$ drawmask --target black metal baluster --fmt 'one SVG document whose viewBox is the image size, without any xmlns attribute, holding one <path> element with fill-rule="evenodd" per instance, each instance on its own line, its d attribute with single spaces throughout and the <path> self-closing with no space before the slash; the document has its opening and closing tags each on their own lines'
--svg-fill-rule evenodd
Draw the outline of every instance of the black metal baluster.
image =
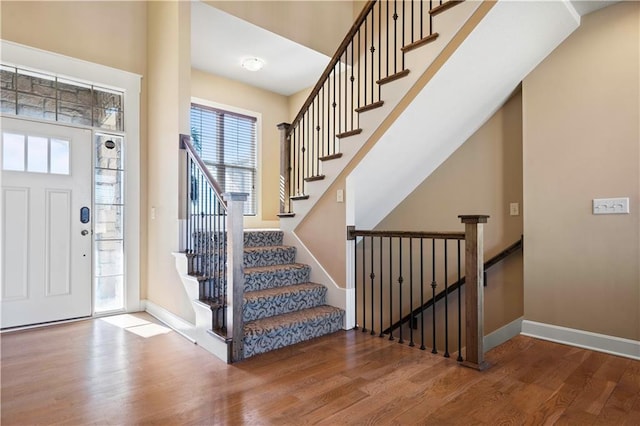
<svg viewBox="0 0 640 426">
<path fill-rule="evenodd" d="M 351 126 L 350 131 L 356 128 L 354 121 L 354 115 L 355 111 L 354 104 L 354 93 L 355 95 L 354 84 L 355 80 L 354 73 L 355 64 L 354 63 L 354 52 L 355 48 L 354 46 L 354 42 L 352 39 L 351 46 L 351 75 L 350 79 L 351 85 L 351 106 L 350 110 L 351 114 Z"/>
<path fill-rule="evenodd" d="M 198 225 L 198 231 L 202 236 L 202 198 L 199 193 L 198 202 L 198 217 L 197 221 Z M 198 274 L 203 276 L 203 270 L 202 266 L 203 258 L 202 260 L 203 251 L 203 247 L 199 247 L 198 266 Z M 202 173 L 198 173 L 198 188 L 202 188 Z"/>
<path fill-rule="evenodd" d="M 423 242 L 424 238 L 421 238 L 420 241 L 420 300 L 421 310 L 420 314 L 421 322 L 421 345 L 420 349 L 425 350 L 426 348 L 424 342 L 424 263 L 423 246 Z"/>
<path fill-rule="evenodd" d="M 325 149 L 326 147 L 324 141 L 324 132 L 322 132 L 322 127 L 324 124 L 324 84 L 321 88 L 317 97 L 318 101 L 317 111 L 318 117 L 318 125 L 316 129 L 318 134 L 318 139 L 321 152 L 323 157 L 329 154 Z"/>
<path fill-rule="evenodd" d="M 374 325 L 374 307 L 375 303 L 374 298 L 374 282 L 375 278 L 374 267 L 374 251 L 373 236 L 371 236 L 370 239 L 371 252 L 370 257 L 370 265 L 371 293 L 371 329 L 370 334 L 375 336 Z"/>
<path fill-rule="evenodd" d="M 367 61 L 368 63 L 366 52 L 366 45 L 368 42 L 368 18 L 366 18 L 364 22 L 364 42 L 365 46 L 364 65 L 364 86 L 363 84 L 364 97 L 363 106 L 367 106 Z"/>
<path fill-rule="evenodd" d="M 315 176 L 315 172 L 313 169 L 313 146 L 312 142 L 310 138 L 310 115 L 308 108 L 304 116 L 303 123 L 306 121 L 305 128 L 305 137 L 307 150 L 306 153 L 307 177 L 311 176 Z"/>
<path fill-rule="evenodd" d="M 390 27 L 389 20 L 389 1 L 386 1 L 386 17 L 385 21 L 386 27 L 385 37 L 386 47 L 386 72 L 385 77 L 389 77 L 389 44 L 390 36 L 389 31 Z"/>
<path fill-rule="evenodd" d="M 379 263 L 379 282 L 380 298 L 379 315 L 380 331 L 379 338 L 384 336 L 383 329 L 384 331 L 383 324 L 383 265 L 383 238 L 379 236 L 379 258 L 380 256 Z"/>
<path fill-rule="evenodd" d="M 207 272 L 206 273 L 207 279 L 210 284 L 210 296 L 213 292 L 213 288 L 214 284 L 213 279 L 213 263 L 215 260 L 215 248 L 212 242 L 208 244 L 208 253 L 206 265 Z M 211 197 L 212 193 L 212 189 L 207 183 L 207 187 L 206 210 L 206 227 L 207 235 L 210 235 L 209 239 L 213 239 L 213 235 L 211 231 L 211 205 L 212 201 Z"/>
<path fill-rule="evenodd" d="M 316 127 L 315 114 L 316 116 L 315 107 L 315 98 L 311 105 L 310 123 L 309 130 L 310 136 L 312 143 L 312 151 L 311 156 L 313 163 L 314 172 L 314 176 L 320 174 L 320 167 L 319 162 L 320 154 L 318 145 L 315 137 Z"/>
<path fill-rule="evenodd" d="M 336 147 L 336 135 L 340 132 L 336 133 L 336 105 L 337 107 L 336 98 L 336 91 L 335 72 L 335 68 L 332 72 L 333 80 L 333 98 L 331 106 L 332 107 L 333 123 L 333 153 L 337 152 Z"/>
<path fill-rule="evenodd" d="M 462 339 L 461 328 L 461 287 L 460 283 L 461 279 L 461 241 L 457 239 L 457 277 L 459 285 L 457 290 L 458 302 L 458 354 L 457 361 L 462 363 L 463 359 L 461 353 L 461 343 Z"/>
<path fill-rule="evenodd" d="M 187 154 L 187 175 L 188 193 L 186 203 L 186 215 L 187 219 L 186 224 L 185 239 L 186 237 L 185 246 L 185 253 L 189 254 L 192 246 L 191 225 L 191 204 L 193 187 L 193 183 L 192 178 L 193 174 L 191 162 L 191 158 L 189 154 Z"/>
<path fill-rule="evenodd" d="M 445 294 L 444 292 L 445 318 L 444 324 L 445 326 L 445 350 L 444 357 L 450 357 L 449 351 L 448 336 L 448 260 L 447 239 L 444 239 L 444 282 Z"/>
<path fill-rule="evenodd" d="M 415 346 L 414 339 L 414 326 L 413 303 L 413 242 L 412 244 L 413 239 L 409 238 L 409 282 L 410 294 L 409 292 L 410 300 L 410 327 L 409 325 L 410 333 L 410 341 L 409 346 L 411 347 Z"/>
<path fill-rule="evenodd" d="M 294 138 L 294 155 L 295 163 L 294 171 L 296 179 L 297 184 L 296 189 L 292 195 L 301 195 L 304 191 L 302 187 L 302 174 L 300 168 L 300 157 L 301 153 L 300 148 L 300 123 L 298 123 L 293 134 Z"/>
<path fill-rule="evenodd" d="M 357 62 L 358 66 L 358 70 L 357 72 L 359 84 L 357 86 L 357 108 L 361 107 L 360 101 L 361 97 L 360 88 L 361 84 L 359 83 L 362 81 L 361 66 L 361 32 L 359 28 L 358 33 L 358 54 L 357 56 L 358 60 Z M 359 124 L 359 114 L 358 116 L 358 126 Z"/>
<path fill-rule="evenodd" d="M 330 80 L 331 79 L 327 78 L 326 87 L 327 87 L 326 104 L 323 104 L 323 115 L 326 105 L 326 120 L 323 121 L 326 126 L 327 142 L 327 153 L 331 154 L 335 153 L 331 149 L 331 145 L 332 137 L 331 133 L 330 112 L 330 97 L 331 93 L 330 89 Z M 334 139 L 336 134 L 333 134 Z M 324 98 L 324 92 L 323 95 Z"/>
<path fill-rule="evenodd" d="M 429 35 L 432 35 L 433 33 L 433 17 L 431 13 L 429 13 Z M 429 3 L 429 8 L 430 10 L 433 9 L 432 0 L 430 0 Z"/>
<path fill-rule="evenodd" d="M 320 102 L 320 98 L 319 94 L 316 98 L 316 128 L 315 126 L 318 149 L 317 147 L 318 155 L 318 170 L 320 167 L 320 157 L 324 156 L 324 145 L 322 139 L 320 115 L 320 109 L 321 111 Z"/>
<path fill-rule="evenodd" d="M 348 124 L 348 82 L 347 84 L 348 78 L 348 54 L 346 49 L 344 52 L 344 61 L 345 65 L 344 80 L 344 124 L 345 131 L 352 130 Z"/>
<path fill-rule="evenodd" d="M 397 39 L 397 21 L 398 17 L 397 10 L 397 0 L 394 0 L 394 12 L 393 16 L 394 24 L 394 45 L 393 49 L 394 53 L 394 74 L 397 73 L 397 54 L 398 50 Z"/>
<path fill-rule="evenodd" d="M 222 328 L 226 331 L 226 326 L 227 294 L 227 271 L 228 249 L 226 229 L 226 209 L 221 212 L 222 214 L 222 224 L 221 229 L 223 233 L 224 237 L 224 244 L 225 244 L 223 252 L 224 254 L 223 258 L 222 273 L 222 286 L 221 290 L 222 296 L 221 301 L 223 305 L 222 314 Z"/>
<path fill-rule="evenodd" d="M 410 9 L 411 15 L 411 25 L 410 29 L 411 33 L 411 43 L 415 42 L 414 37 L 414 1 L 411 1 L 411 11 Z"/>
<path fill-rule="evenodd" d="M 399 239 L 399 276 L 398 281 L 399 287 L 398 285 L 399 291 L 399 309 L 400 319 L 402 319 L 402 311 L 403 313 L 402 304 L 402 285 L 404 280 L 402 275 L 403 265 L 402 247 L 403 239 L 401 236 Z M 399 331 L 399 339 L 398 343 L 404 343 L 403 336 L 402 324 L 400 324 Z"/>
<path fill-rule="evenodd" d="M 382 78 L 381 71 L 381 65 L 382 57 L 381 59 L 382 51 L 382 45 L 381 41 L 382 33 L 381 19 L 382 15 L 382 2 L 378 2 L 378 74 L 377 79 L 373 79 L 376 81 Z M 380 100 L 381 94 L 381 86 L 377 84 L 378 92 L 378 100 Z"/>
<path fill-rule="evenodd" d="M 213 241 L 213 247 L 216 254 L 214 258 L 215 262 L 212 269 L 212 276 L 215 296 L 219 302 L 220 300 L 220 291 L 219 286 L 221 257 L 223 248 L 220 243 L 219 220 L 220 200 L 216 197 L 214 197 L 211 213 L 212 221 L 211 229 Z"/>
<path fill-rule="evenodd" d="M 393 238 L 389 236 L 389 323 L 393 325 L 393 290 L 392 292 L 393 286 L 393 246 L 392 244 Z M 394 340 L 393 329 L 389 327 L 390 333 L 389 340 Z"/>
<path fill-rule="evenodd" d="M 365 283 L 366 277 L 366 262 L 365 258 L 366 252 L 366 239 L 364 236 L 362 239 L 362 254 L 363 252 L 362 261 L 362 276 L 363 280 L 362 291 L 362 301 L 363 311 L 362 332 L 367 332 L 366 325 L 366 281 Z"/>
<path fill-rule="evenodd" d="M 371 25 L 371 45 L 370 49 L 371 55 L 371 103 L 375 102 L 374 95 L 374 88 L 375 80 L 374 76 L 375 72 L 375 63 L 374 65 L 375 57 L 375 50 L 376 52 L 375 43 L 375 36 L 374 32 L 375 26 L 375 9 L 372 8 L 371 13 L 372 20 Z"/>
<path fill-rule="evenodd" d="M 436 239 L 432 238 L 432 281 L 431 285 L 432 289 L 432 300 L 433 302 L 431 307 L 432 309 L 432 330 L 433 334 L 432 339 L 433 344 L 432 349 L 432 353 L 437 354 L 436 341 L 436 298 L 435 300 L 436 292 L 435 294 L 437 284 L 436 283 L 436 270 L 435 255 L 436 251 L 435 240 Z"/>
<path fill-rule="evenodd" d="M 423 20 L 424 22 L 423 15 L 423 10 L 424 4 L 423 0 L 420 0 L 420 39 L 424 38 L 423 25 Z"/>
<path fill-rule="evenodd" d="M 342 98 L 342 82 L 340 77 L 341 73 L 341 65 L 342 65 L 341 61 L 338 61 L 338 100 L 337 104 L 338 126 L 338 133 L 342 133 L 342 122 L 341 118 Z"/>
<path fill-rule="evenodd" d="M 402 3 L 402 44 L 401 48 L 405 46 L 405 1 L 403 0 Z M 401 56 L 402 66 L 402 70 L 404 70 L 405 69 L 404 52 Z"/>
</svg>

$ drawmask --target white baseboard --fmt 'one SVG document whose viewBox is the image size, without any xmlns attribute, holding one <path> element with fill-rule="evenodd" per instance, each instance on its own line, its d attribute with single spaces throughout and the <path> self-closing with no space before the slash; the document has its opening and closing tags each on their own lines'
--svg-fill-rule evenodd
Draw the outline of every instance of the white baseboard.
<svg viewBox="0 0 640 426">
<path fill-rule="evenodd" d="M 160 306 L 148 300 L 142 300 L 141 305 L 144 311 L 145 311 L 193 343 L 197 343 L 194 337 L 195 331 L 195 326 Z"/>
<path fill-rule="evenodd" d="M 559 343 L 633 359 L 640 360 L 640 341 L 631 340 L 597 333 L 542 323 L 526 320 L 522 321 L 522 334 L 528 336 Z"/>
<path fill-rule="evenodd" d="M 523 316 L 515 320 L 496 330 L 492 332 L 485 336 L 483 340 L 484 350 L 486 352 L 494 348 L 516 336 L 521 333 L 522 328 Z"/>
</svg>

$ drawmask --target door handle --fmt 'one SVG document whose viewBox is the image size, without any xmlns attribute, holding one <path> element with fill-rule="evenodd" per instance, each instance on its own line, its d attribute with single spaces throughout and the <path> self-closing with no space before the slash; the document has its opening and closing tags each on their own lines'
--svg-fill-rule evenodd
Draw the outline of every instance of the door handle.
<svg viewBox="0 0 640 426">
<path fill-rule="evenodd" d="M 89 231 L 85 229 L 86 230 L 82 230 L 81 233 L 81 235 L 85 236 L 88 235 Z"/>
</svg>

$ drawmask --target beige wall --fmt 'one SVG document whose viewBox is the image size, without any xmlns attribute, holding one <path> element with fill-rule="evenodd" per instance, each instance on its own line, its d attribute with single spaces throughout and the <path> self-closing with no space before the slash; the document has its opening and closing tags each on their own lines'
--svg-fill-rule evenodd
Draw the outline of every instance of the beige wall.
<svg viewBox="0 0 640 426">
<path fill-rule="evenodd" d="M 322 53 L 331 58 L 351 27 L 358 12 L 353 16 L 354 8 L 350 0 L 294 1 L 226 1 L 208 0 L 207 3 L 219 9 Z"/>
<path fill-rule="evenodd" d="M 280 136 L 277 124 L 287 121 L 289 114 L 287 97 L 218 76 L 213 75 L 194 69 L 192 73 L 191 95 L 221 104 L 243 109 L 261 114 L 262 123 L 261 142 L 259 149 L 258 173 L 259 177 L 258 188 L 258 213 L 256 217 L 245 217 L 245 223 L 246 227 L 278 227 L 279 197 L 279 178 L 280 166 L 279 162 Z"/>
<path fill-rule="evenodd" d="M 1 1 L 0 6 L 1 23 L 0 28 L 0 38 L 33 47 L 108 66 L 145 76 L 147 72 L 147 5 L 143 2 L 93 2 L 63 1 L 49 2 Z M 143 77 L 141 85 L 141 116 L 140 135 L 141 167 L 140 173 L 141 183 L 141 265 L 141 299 L 146 297 L 146 207 L 147 182 L 146 177 L 147 112 L 147 81 Z"/>
<path fill-rule="evenodd" d="M 148 65 L 149 113 L 148 176 L 148 215 L 153 208 L 156 216 L 148 220 L 148 272 L 147 299 L 188 320 L 194 322 L 194 314 L 175 267 L 175 262 L 172 253 L 179 251 L 179 225 L 180 211 L 179 198 L 184 153 L 180 153 L 178 134 L 189 134 L 190 76 L 190 2 L 149 2 L 148 7 L 148 31 L 149 41 L 147 55 Z"/>
<path fill-rule="evenodd" d="M 2 17 L 0 34 L 3 39 L 128 71 L 143 75 L 146 70 L 146 4 L 142 2 L 120 2 L 98 1 L 94 2 L 74 1 L 4 1 L 0 3 Z"/>
<path fill-rule="evenodd" d="M 477 131 L 379 224 L 376 228 L 382 230 L 445 231 L 463 231 L 464 227 L 458 218 L 459 214 L 488 214 L 490 218 L 484 229 L 485 261 L 519 239 L 523 228 L 522 216 L 509 216 L 509 203 L 516 202 L 522 206 L 522 97 L 519 89 L 495 115 Z M 490 332 L 522 316 L 523 310 L 522 257 L 519 252 L 487 272 L 488 285 L 485 291 L 485 332 Z"/>
<path fill-rule="evenodd" d="M 523 81 L 524 135 L 524 226 L 526 242 L 524 265 L 525 293 L 525 319 L 631 339 L 640 340 L 640 104 L 640 2 L 622 2 L 584 17 L 581 27 Z M 597 216 L 591 214 L 592 198 L 630 197 L 630 214 Z"/>
</svg>

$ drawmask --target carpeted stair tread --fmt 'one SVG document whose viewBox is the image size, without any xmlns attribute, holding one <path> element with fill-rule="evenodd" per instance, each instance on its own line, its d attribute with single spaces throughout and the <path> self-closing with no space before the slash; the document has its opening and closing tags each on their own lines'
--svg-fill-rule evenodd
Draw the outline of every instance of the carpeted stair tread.
<svg viewBox="0 0 640 426">
<path fill-rule="evenodd" d="M 261 334 L 271 332 L 287 326 L 303 324 L 310 321 L 324 318 L 333 315 L 338 314 L 342 315 L 342 310 L 333 306 L 325 305 L 297 311 L 285 314 L 269 317 L 245 323 L 244 328 L 244 336 Z"/>
<path fill-rule="evenodd" d="M 244 356 L 249 357 L 335 332 L 341 330 L 344 317 L 344 311 L 338 308 L 326 305 L 307 309 L 248 322 L 244 326 Z"/>
<path fill-rule="evenodd" d="M 246 322 L 268 317 L 287 313 L 302 309 L 311 308 L 325 304 L 327 288 L 322 285 L 314 283 L 304 283 L 289 286 L 279 287 L 255 291 L 245 293 L 243 302 L 243 320 Z"/>
<path fill-rule="evenodd" d="M 323 285 L 315 283 L 301 283 L 303 284 L 298 284 L 261 290 L 246 292 L 244 294 L 244 301 L 247 302 L 261 299 L 265 299 L 276 295 L 285 294 L 292 294 L 296 292 L 300 292 L 313 290 L 318 289 L 327 289 Z"/>
<path fill-rule="evenodd" d="M 245 275 L 249 274 L 269 272 L 282 271 L 304 269 L 308 269 L 309 267 L 308 265 L 299 263 L 290 263 L 292 264 L 280 265 L 272 265 L 256 267 L 248 267 L 244 268 Z"/>
<path fill-rule="evenodd" d="M 308 265 L 296 263 L 290 264 L 265 266 L 244 268 L 245 287 L 245 291 L 253 291 L 276 287 L 280 287 L 289 285 L 305 283 L 309 281 L 310 269 Z"/>
<path fill-rule="evenodd" d="M 243 256 L 244 262 L 244 267 L 252 267 L 291 264 L 295 262 L 296 248 L 291 246 L 276 245 L 272 246 L 245 247 Z"/>
</svg>

